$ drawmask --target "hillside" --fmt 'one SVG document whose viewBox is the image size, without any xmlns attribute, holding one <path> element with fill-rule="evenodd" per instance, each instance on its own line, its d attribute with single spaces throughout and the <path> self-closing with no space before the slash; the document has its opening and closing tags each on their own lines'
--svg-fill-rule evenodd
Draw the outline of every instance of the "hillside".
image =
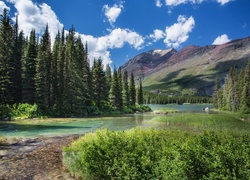
<svg viewBox="0 0 250 180">
<path fill-rule="evenodd" d="M 184 48 L 177 52 L 175 49 L 159 50 L 153 50 L 137 55 L 122 66 L 122 71 L 127 70 L 128 73 L 133 72 L 136 79 L 143 78 L 143 85 L 145 89 L 150 91 L 157 90 L 164 92 L 176 94 L 192 94 L 211 95 L 213 92 L 214 81 L 216 74 L 220 74 L 221 83 L 231 67 L 235 66 L 240 69 L 241 67 L 245 66 L 250 58 L 250 37 L 234 40 L 223 45 L 195 46 L 189 46 Z"/>
</svg>

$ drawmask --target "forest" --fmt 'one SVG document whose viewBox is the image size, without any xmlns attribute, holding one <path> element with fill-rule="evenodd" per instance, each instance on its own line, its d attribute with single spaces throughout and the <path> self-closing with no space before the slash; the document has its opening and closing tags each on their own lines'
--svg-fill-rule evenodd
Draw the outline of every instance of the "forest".
<svg viewBox="0 0 250 180">
<path fill-rule="evenodd" d="M 12 22 L 6 9 L 0 19 L 0 100 L 1 117 L 8 116 L 9 109 L 20 111 L 24 108 L 37 109 L 41 115 L 59 116 L 63 117 L 76 116 L 80 116 L 92 114 L 100 114 L 114 112 L 131 112 L 140 107 L 139 105 L 143 103 L 143 95 L 141 81 L 137 86 L 135 83 L 133 73 L 129 74 L 126 72 L 122 73 L 120 68 L 114 67 L 112 72 L 110 65 L 103 66 L 101 58 L 95 59 L 91 67 L 88 57 L 88 47 L 87 42 L 83 43 L 80 36 L 77 36 L 73 26 L 67 33 L 64 29 L 58 32 L 53 44 L 51 43 L 48 24 L 43 34 L 39 37 L 34 28 L 30 33 L 29 37 L 24 37 L 23 31 L 18 29 L 18 16 L 15 23 Z"/>
<path fill-rule="evenodd" d="M 248 65 L 244 68 L 239 69 L 238 71 L 236 67 L 232 67 L 229 72 L 225 79 L 225 83 L 221 87 L 220 79 L 221 78 L 217 75 L 215 83 L 215 90 L 213 95 L 213 99 L 214 107 L 221 110 L 228 111 L 239 112 L 245 114 L 246 114 L 250 113 L 250 61 L 249 59 Z"/>
</svg>

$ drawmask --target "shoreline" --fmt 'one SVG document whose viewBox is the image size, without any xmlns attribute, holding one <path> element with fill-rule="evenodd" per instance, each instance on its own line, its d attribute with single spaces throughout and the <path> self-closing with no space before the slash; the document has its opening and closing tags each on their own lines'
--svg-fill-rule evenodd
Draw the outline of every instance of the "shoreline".
<svg viewBox="0 0 250 180">
<path fill-rule="evenodd" d="M 30 179 L 35 180 L 42 179 L 47 180 L 62 179 L 73 180 L 69 173 L 64 169 L 62 161 L 62 148 L 66 146 L 77 139 L 84 134 L 74 134 L 74 135 L 34 138 L 7 139 L 7 144 L 0 147 L 0 179 L 14 179 Z"/>
</svg>

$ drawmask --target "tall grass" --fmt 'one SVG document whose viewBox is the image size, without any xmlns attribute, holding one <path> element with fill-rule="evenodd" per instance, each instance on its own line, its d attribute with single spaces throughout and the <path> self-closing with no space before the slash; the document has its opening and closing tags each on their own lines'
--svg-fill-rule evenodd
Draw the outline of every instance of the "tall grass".
<svg viewBox="0 0 250 180">
<path fill-rule="evenodd" d="M 198 113 L 180 113 L 176 114 L 169 114 L 165 116 L 160 116 L 156 117 L 149 121 L 146 122 L 148 123 L 159 124 L 161 127 L 169 129 L 178 129 L 192 131 L 231 131 L 239 133 L 250 133 L 250 125 L 249 121 L 244 120 L 247 118 L 244 118 L 236 114 L 232 114 L 220 113 L 216 114 Z"/>
</svg>

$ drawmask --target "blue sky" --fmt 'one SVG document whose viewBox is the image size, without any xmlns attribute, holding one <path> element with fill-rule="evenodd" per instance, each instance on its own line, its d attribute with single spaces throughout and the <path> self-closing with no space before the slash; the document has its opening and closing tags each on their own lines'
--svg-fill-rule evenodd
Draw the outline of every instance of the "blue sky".
<svg viewBox="0 0 250 180">
<path fill-rule="evenodd" d="M 15 21 L 15 15 L 19 14 L 19 26 L 27 36 L 34 27 L 37 33 L 43 34 L 46 23 L 49 24 L 50 33 L 52 42 L 59 29 L 60 31 L 63 27 L 67 30 L 74 26 L 77 32 L 81 37 L 84 43 L 87 40 L 89 48 L 89 56 L 90 60 L 101 57 L 104 64 L 110 63 L 112 65 L 121 66 L 131 58 L 140 53 L 153 49 L 163 49 L 174 48 L 178 50 L 187 46 L 192 45 L 200 46 L 225 43 L 231 40 L 250 36 L 250 0 L 72 0 L 72 1 L 58 0 L 0 0 L 0 13 L 4 7 L 9 10 L 11 16 Z"/>
</svg>

